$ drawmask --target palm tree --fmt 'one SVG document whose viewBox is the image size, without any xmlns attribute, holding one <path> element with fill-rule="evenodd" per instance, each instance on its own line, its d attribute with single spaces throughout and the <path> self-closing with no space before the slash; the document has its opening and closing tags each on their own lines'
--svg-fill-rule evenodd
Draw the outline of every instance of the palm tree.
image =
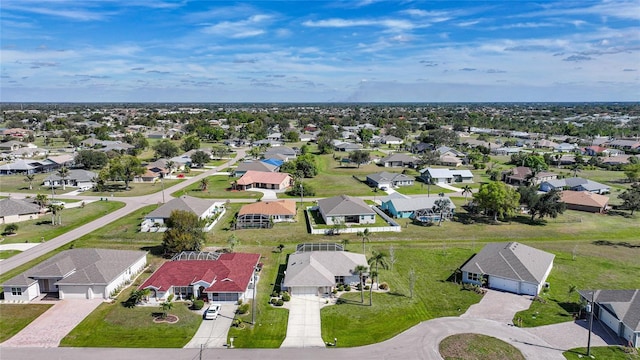
<svg viewBox="0 0 640 360">
<path fill-rule="evenodd" d="M 373 284 L 373 280 L 374 276 L 377 280 L 378 274 L 376 271 L 370 271 L 370 273 L 369 275 L 372 280 L 371 285 L 369 291 L 369 306 L 372 306 L 372 296 Z"/>
<path fill-rule="evenodd" d="M 163 314 L 163 318 L 166 318 L 168 314 L 168 313 L 173 307 L 173 302 L 171 301 L 166 301 L 160 304 Z"/>
<path fill-rule="evenodd" d="M 35 198 L 35 202 L 40 206 L 40 210 L 42 210 L 46 205 L 48 201 L 48 199 L 47 195 L 43 194 L 37 194 Z"/>
<path fill-rule="evenodd" d="M 581 172 L 582 166 L 581 164 L 577 163 L 570 166 L 570 169 L 573 173 L 573 177 L 577 177 L 577 173 L 580 172 Z"/>
<path fill-rule="evenodd" d="M 357 265 L 352 271 L 353 274 L 357 274 L 359 277 L 360 284 L 361 298 L 361 303 L 364 303 L 364 295 L 363 290 L 364 292 L 363 284 L 363 280 L 364 276 L 368 271 L 368 267 L 364 265 Z"/>
<path fill-rule="evenodd" d="M 69 177 L 69 170 L 65 165 L 58 170 L 58 175 L 61 179 L 62 185 L 64 191 L 66 188 L 66 178 Z"/>
<path fill-rule="evenodd" d="M 374 250 L 371 257 L 368 260 L 368 264 L 371 266 L 375 265 L 375 271 L 371 275 L 372 281 L 374 277 L 373 274 L 375 273 L 376 282 L 379 287 L 379 281 L 378 277 L 379 273 L 379 266 L 386 270 L 389 268 L 389 264 L 387 260 L 387 255 L 383 252 Z"/>
<path fill-rule="evenodd" d="M 64 210 L 64 205 L 60 204 L 49 204 L 48 207 L 52 214 L 52 220 L 51 225 L 56 225 L 56 216 L 58 216 L 58 219 L 57 224 L 61 226 L 61 213 L 63 208 Z"/>
<path fill-rule="evenodd" d="M 166 169 L 168 172 L 168 174 L 166 175 L 170 176 L 173 171 L 175 165 L 174 161 L 168 160 L 165 164 Z"/>
<path fill-rule="evenodd" d="M 35 179 L 35 174 L 26 174 L 25 177 L 24 181 L 29 183 L 29 190 L 32 190 L 33 186 L 33 183 Z"/>
<path fill-rule="evenodd" d="M 200 183 L 200 191 L 204 192 L 205 191 L 208 189 L 209 181 L 210 180 L 206 177 L 201 179 L 199 185 Z"/>
<path fill-rule="evenodd" d="M 467 202 L 468 196 L 472 194 L 472 187 L 471 189 L 470 185 L 465 185 L 462 189 L 462 194 L 464 197 L 465 198 L 465 202 Z"/>
<path fill-rule="evenodd" d="M 365 254 L 366 253 L 365 242 L 369 242 L 370 240 L 369 235 L 370 233 L 368 228 L 365 228 L 365 230 L 361 232 L 357 232 L 357 236 L 363 237 L 362 238 L 363 254 Z"/>
</svg>

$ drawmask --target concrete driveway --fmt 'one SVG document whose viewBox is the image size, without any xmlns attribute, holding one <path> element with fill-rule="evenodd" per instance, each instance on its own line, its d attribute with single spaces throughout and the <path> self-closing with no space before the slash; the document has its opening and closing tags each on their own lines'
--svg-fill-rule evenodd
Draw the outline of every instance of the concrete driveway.
<svg viewBox="0 0 640 360">
<path fill-rule="evenodd" d="M 238 305 L 232 304 L 222 304 L 217 320 L 203 320 L 192 340 L 183 347 L 188 348 L 200 348 L 203 344 L 205 348 L 223 348 L 227 343 L 227 336 Z M 206 307 L 200 312 L 204 313 Z"/>
<path fill-rule="evenodd" d="M 527 328 L 527 331 L 537 336 L 557 348 L 568 349 L 580 347 L 586 347 L 588 336 L 588 321 L 583 319 L 579 320 L 531 328 Z M 600 346 L 619 345 L 619 338 L 595 319 L 594 320 L 591 341 L 591 346 Z"/>
<path fill-rule="evenodd" d="M 464 314 L 459 317 L 464 318 L 472 318 L 492 320 L 507 324 L 513 324 L 512 320 L 515 314 L 520 311 L 528 309 L 531 304 L 531 296 L 525 295 L 518 295 L 510 293 L 487 289 L 487 292 L 479 303 L 472 305 Z"/>
<path fill-rule="evenodd" d="M 55 302 L 55 305 L 48 310 L 17 334 L 8 340 L 2 343 L 2 346 L 11 347 L 57 347 L 62 339 L 99 305 L 104 301 L 101 299 L 66 299 Z"/>
<path fill-rule="evenodd" d="M 314 295 L 297 295 L 290 298 L 288 324 L 286 337 L 280 348 L 286 348 L 290 347 L 297 348 L 320 347 L 326 347 L 321 337 L 320 310 L 321 304 L 325 301 Z"/>
</svg>

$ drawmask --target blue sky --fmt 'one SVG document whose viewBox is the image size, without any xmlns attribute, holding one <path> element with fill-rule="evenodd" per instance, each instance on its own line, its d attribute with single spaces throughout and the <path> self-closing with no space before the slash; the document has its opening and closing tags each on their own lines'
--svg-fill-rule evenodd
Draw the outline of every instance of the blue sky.
<svg viewBox="0 0 640 360">
<path fill-rule="evenodd" d="M 3 0 L 0 6 L 0 101 L 110 102 L 446 102 L 509 101 L 640 101 L 640 1 L 435 1 L 258 1 L 240 2 L 210 1 L 114 0 L 64 1 Z"/>
</svg>

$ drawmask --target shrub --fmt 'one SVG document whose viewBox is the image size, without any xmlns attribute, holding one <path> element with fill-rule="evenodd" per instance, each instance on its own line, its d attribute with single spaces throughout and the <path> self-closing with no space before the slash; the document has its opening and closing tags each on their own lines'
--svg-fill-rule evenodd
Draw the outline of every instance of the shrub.
<svg viewBox="0 0 640 360">
<path fill-rule="evenodd" d="M 370 286 L 368 285 L 367 284 L 364 288 L 364 290 L 370 290 Z"/>
<path fill-rule="evenodd" d="M 193 301 L 192 308 L 195 310 L 199 310 L 203 308 L 204 306 L 204 301 L 199 299 L 197 299 Z"/>
<path fill-rule="evenodd" d="M 237 302 L 238 305 L 242 305 L 243 304 L 243 300 L 242 299 L 238 299 Z"/>
<path fill-rule="evenodd" d="M 338 290 L 334 288 L 332 291 L 333 294 L 337 294 Z"/>
<path fill-rule="evenodd" d="M 379 289 L 383 290 L 387 290 L 389 289 L 389 285 L 385 282 L 383 282 L 379 284 Z"/>
<path fill-rule="evenodd" d="M 339 285 L 337 289 L 339 290 L 337 291 L 344 291 L 344 287 L 341 283 L 341 285 Z"/>
<path fill-rule="evenodd" d="M 237 310 L 238 314 L 244 314 L 248 313 L 249 309 L 249 304 L 247 303 L 240 305 Z"/>
<path fill-rule="evenodd" d="M 280 295 L 280 293 L 278 291 L 274 290 L 271 295 L 273 297 L 279 297 Z"/>
<path fill-rule="evenodd" d="M 271 298 L 270 300 L 270 304 L 275 305 L 278 299 L 276 298 Z"/>
<path fill-rule="evenodd" d="M 351 289 L 350 285 L 346 285 L 344 289 L 344 291 L 348 291 L 347 292 L 351 291 Z"/>
<path fill-rule="evenodd" d="M 289 293 L 287 292 L 283 292 L 282 295 L 282 300 L 286 302 L 290 301 L 291 297 Z"/>
<path fill-rule="evenodd" d="M 284 305 L 284 301 L 282 299 L 278 299 L 275 304 L 277 306 L 282 306 Z"/>
</svg>

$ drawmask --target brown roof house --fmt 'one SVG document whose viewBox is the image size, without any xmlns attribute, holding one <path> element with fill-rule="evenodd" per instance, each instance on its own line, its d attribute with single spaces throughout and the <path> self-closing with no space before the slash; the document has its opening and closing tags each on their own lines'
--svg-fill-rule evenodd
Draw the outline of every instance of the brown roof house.
<svg viewBox="0 0 640 360">
<path fill-rule="evenodd" d="M 561 201 L 566 204 L 567 209 L 596 213 L 603 213 L 607 210 L 609 198 L 606 196 L 587 191 L 576 191 L 566 190 L 561 192 Z"/>
<path fill-rule="evenodd" d="M 280 190 L 286 189 L 292 185 L 292 179 L 290 175 L 286 173 L 280 173 L 257 171 L 249 170 L 243 176 L 234 183 L 233 187 L 237 190 L 249 190 L 253 188 Z"/>
<path fill-rule="evenodd" d="M 86 248 L 88 249 L 72 249 L 61 252 L 19 275 L 6 281 L 2 284 L 6 301 L 29 301 L 39 296 L 43 293 L 52 293 L 62 299 L 107 299 L 120 287 L 130 280 L 146 266 L 146 252 L 142 251 L 98 249 Z"/>
<path fill-rule="evenodd" d="M 612 330 L 619 336 L 625 340 L 625 345 L 632 347 L 640 348 L 640 289 L 633 289 L 629 290 L 579 290 L 580 297 L 585 303 L 594 302 L 594 315 L 603 323 Z"/>
<path fill-rule="evenodd" d="M 557 179 L 557 174 L 552 173 L 543 171 L 539 172 L 534 175 L 532 170 L 528 167 L 524 167 L 520 166 L 512 169 L 503 173 L 503 181 L 508 184 L 515 185 L 525 185 L 528 183 L 537 185 L 545 181 L 553 180 Z"/>
<path fill-rule="evenodd" d="M 274 223 L 281 222 L 293 222 L 296 218 L 296 204 L 294 200 L 279 200 L 275 201 L 262 201 L 242 206 L 238 213 L 236 221 L 236 229 L 257 228 L 270 228 Z"/>
<path fill-rule="evenodd" d="M 515 242 L 501 242 L 488 244 L 461 267 L 463 283 L 469 283 L 518 294 L 537 295 L 541 290 L 552 268 L 555 255 Z"/>
</svg>

